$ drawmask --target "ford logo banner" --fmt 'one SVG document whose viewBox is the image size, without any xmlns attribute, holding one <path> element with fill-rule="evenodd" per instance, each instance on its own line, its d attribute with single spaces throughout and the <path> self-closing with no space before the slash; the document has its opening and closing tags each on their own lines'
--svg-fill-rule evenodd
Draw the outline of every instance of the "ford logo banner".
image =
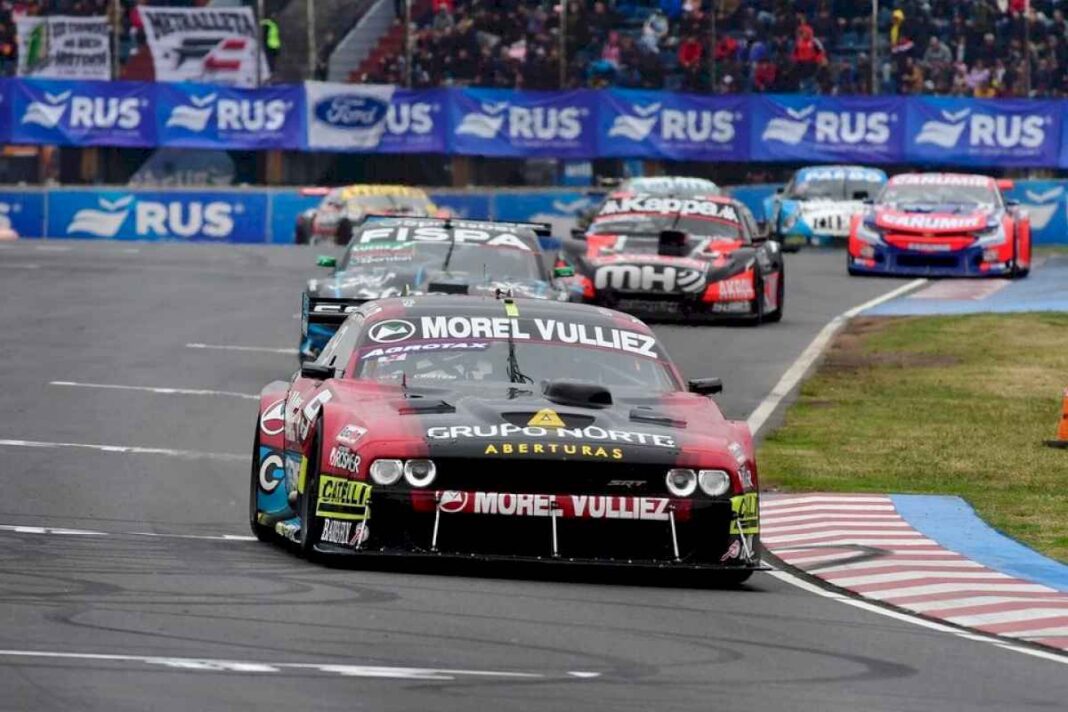
<svg viewBox="0 0 1068 712">
<path fill-rule="evenodd" d="M 388 109 L 387 104 L 372 97 L 357 95 L 340 95 L 326 98 L 317 102 L 315 108 L 315 116 L 321 121 L 335 127 L 354 128 L 370 128 L 381 122 L 384 118 Z"/>
</svg>

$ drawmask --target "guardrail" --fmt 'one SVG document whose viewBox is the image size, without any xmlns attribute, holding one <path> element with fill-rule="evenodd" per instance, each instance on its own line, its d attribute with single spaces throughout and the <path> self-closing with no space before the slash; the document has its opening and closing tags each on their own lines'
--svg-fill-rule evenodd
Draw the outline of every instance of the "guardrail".
<svg viewBox="0 0 1068 712">
<path fill-rule="evenodd" d="M 227 188 L 221 189 L 47 188 L 0 188 L 0 230 L 11 228 L 23 238 L 60 238 L 288 244 L 293 242 L 297 214 L 318 204 L 320 197 L 301 195 L 299 189 Z M 592 190 L 529 189 L 429 190 L 433 200 L 462 217 L 551 223 L 554 236 L 567 235 L 577 216 L 595 205 L 600 196 Z M 1035 244 L 1068 243 L 1068 181 L 1018 181 L 1008 196 L 1020 200 L 1030 212 Z M 730 192 L 750 207 L 759 219 L 763 216 L 763 200 L 777 187 L 773 185 L 748 185 L 729 188 Z"/>
</svg>

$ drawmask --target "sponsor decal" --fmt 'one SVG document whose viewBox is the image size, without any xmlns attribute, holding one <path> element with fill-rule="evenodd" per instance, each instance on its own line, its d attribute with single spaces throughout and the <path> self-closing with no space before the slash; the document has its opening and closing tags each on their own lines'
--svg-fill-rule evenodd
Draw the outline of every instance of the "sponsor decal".
<svg viewBox="0 0 1068 712">
<path fill-rule="evenodd" d="M 238 230 L 238 222 L 252 217 L 248 213 L 255 209 L 255 205 L 236 195 L 230 200 L 212 200 L 206 193 L 182 194 L 169 200 L 164 193 L 124 194 L 114 198 L 100 196 L 88 207 L 69 206 L 66 211 L 56 211 L 54 227 L 66 236 L 129 239 L 176 239 L 203 240 L 220 242 L 229 240 L 246 241 L 243 231 L 255 223 L 241 222 L 242 228 Z M 65 224 L 57 222 L 60 215 L 70 215 Z M 86 195 L 76 198 L 83 205 L 89 201 Z"/>
<path fill-rule="evenodd" d="M 634 213 L 647 213 L 678 214 L 686 216 L 712 218 L 735 223 L 739 223 L 739 218 L 733 205 L 728 203 L 691 199 L 648 197 L 634 197 L 607 200 L 597 216 Z"/>
<path fill-rule="evenodd" d="M 754 489 L 754 485 L 752 472 L 748 465 L 749 464 L 741 463 L 737 473 L 742 486 L 743 491 L 750 491 Z"/>
<path fill-rule="evenodd" d="M 531 251 L 531 247 L 520 237 L 512 232 L 506 232 L 457 227 L 437 226 L 410 227 L 404 226 L 370 227 L 361 231 L 358 238 L 359 244 L 366 244 L 378 241 L 397 243 L 415 242 L 473 244 L 497 247 L 509 247 L 522 250 Z"/>
<path fill-rule="evenodd" d="M 975 230 L 984 228 L 987 224 L 987 216 L 983 214 L 966 215 L 907 213 L 886 211 L 878 214 L 876 222 L 879 226 L 891 228 L 914 230 Z"/>
<path fill-rule="evenodd" d="M 527 426 L 547 428 L 551 427 L 556 428 L 563 428 L 567 425 L 554 410 L 550 408 L 544 408 L 535 413 L 527 423 Z"/>
<path fill-rule="evenodd" d="M 271 436 L 279 434 L 283 432 L 285 424 L 285 399 L 280 399 L 269 406 L 262 414 L 260 420 L 260 427 L 263 434 Z"/>
<path fill-rule="evenodd" d="M 354 445 L 366 434 L 367 429 L 355 424 L 348 424 L 340 430 L 336 436 L 337 441 L 350 445 Z"/>
<path fill-rule="evenodd" d="M 738 539 L 733 539 L 726 552 L 721 556 L 720 561 L 723 562 L 733 559 L 739 558 L 741 551 L 741 545 Z"/>
<path fill-rule="evenodd" d="M 572 141 L 579 138 L 582 132 L 582 118 L 587 110 L 580 107 L 552 107 L 546 106 L 526 107 L 513 105 L 506 101 L 495 102 L 487 101 L 479 103 L 479 110 L 464 114 L 454 133 L 459 136 L 470 136 L 481 139 L 494 139 L 504 130 L 505 135 L 512 140 L 543 141 L 565 140 Z"/>
<path fill-rule="evenodd" d="M 537 318 L 526 322 L 534 327 L 534 332 L 525 331 L 517 319 L 505 317 L 421 317 L 422 336 L 426 339 L 448 339 L 459 340 L 483 338 L 525 340 L 536 338 L 542 341 L 584 345 L 623 351 L 651 358 L 658 358 L 655 348 L 656 342 L 652 336 L 618 328 Z"/>
<path fill-rule="evenodd" d="M 485 350 L 491 345 L 487 342 L 436 342 L 432 343 L 420 343 L 389 347 L 378 347 L 372 348 L 364 354 L 364 358 L 386 357 L 396 355 L 402 355 L 414 352 L 448 351 L 465 350 Z"/>
<path fill-rule="evenodd" d="M 909 243 L 905 246 L 908 250 L 926 252 L 948 252 L 953 250 L 953 245 L 942 243 Z"/>
<path fill-rule="evenodd" d="M 583 428 L 549 427 L 527 425 L 523 427 L 506 423 L 473 426 L 462 425 L 429 427 L 426 431 L 426 437 L 433 440 L 438 439 L 457 440 L 462 439 L 511 438 L 517 436 L 534 439 L 553 438 L 563 440 L 569 439 L 652 446 L 666 448 L 676 448 L 676 442 L 673 436 L 665 434 L 609 429 L 591 425 Z M 537 420 L 546 411 L 540 411 L 530 422 Z M 549 411 L 552 417 L 559 419 L 555 412 Z"/>
<path fill-rule="evenodd" d="M 777 142 L 796 147 L 806 139 L 812 128 L 810 141 L 818 144 L 843 145 L 872 144 L 886 144 L 891 136 L 890 132 L 891 114 L 886 111 L 851 111 L 817 110 L 815 103 L 803 108 L 782 107 L 786 115 L 773 118 L 766 124 L 761 139 L 765 142 Z"/>
<path fill-rule="evenodd" d="M 480 514 L 510 516 L 545 517 L 556 516 L 566 518 L 638 520 L 645 521 L 668 521 L 671 500 L 659 497 L 647 497 L 584 495 L 524 494 L 511 493 L 443 491 L 439 493 L 439 509 L 444 513 Z"/>
<path fill-rule="evenodd" d="M 359 521 L 353 527 L 353 522 L 341 520 L 325 519 L 320 541 L 345 546 L 357 546 L 365 542 L 369 537 L 369 528 L 366 521 Z"/>
<path fill-rule="evenodd" d="M 623 452 L 621 448 L 615 447 L 606 448 L 599 445 L 574 445 L 551 443 L 504 442 L 496 444 L 490 444 L 485 447 L 483 454 L 505 456 L 535 454 L 543 454 L 618 460 L 623 459 Z"/>
<path fill-rule="evenodd" d="M 670 265 L 652 265 L 615 264 L 599 267 L 595 273 L 595 287 L 600 290 L 609 289 L 639 291 L 649 291 L 694 293 L 702 290 L 705 285 L 703 270 L 683 268 Z"/>
<path fill-rule="evenodd" d="M 329 460 L 330 466 L 336 469 L 343 470 L 353 473 L 358 472 L 361 463 L 361 459 L 359 455 L 348 448 L 343 446 L 336 446 L 331 449 Z"/>
<path fill-rule="evenodd" d="M 617 114 L 608 132 L 608 137 L 619 137 L 638 142 L 645 141 L 659 124 L 658 137 L 665 142 L 704 143 L 708 142 L 722 144 L 731 142 L 736 135 L 735 122 L 741 116 L 732 110 L 682 109 L 662 108 L 661 101 L 645 105 L 633 103 L 630 107 L 631 114 Z"/>
<path fill-rule="evenodd" d="M 642 487 L 646 485 L 646 480 L 611 480 L 605 485 L 608 487 L 621 487 L 629 489 Z"/>
<path fill-rule="evenodd" d="M 729 530 L 729 534 L 740 534 L 749 535 L 759 533 L 759 518 L 758 493 L 752 492 L 730 498 L 733 516 Z"/>
<path fill-rule="evenodd" d="M 756 295 L 753 283 L 752 272 L 747 272 L 740 275 L 735 276 L 717 283 L 718 289 L 718 299 L 723 300 L 736 300 L 748 301 L 754 299 Z"/>
<path fill-rule="evenodd" d="M 357 304 L 325 303 L 315 303 L 311 309 L 311 313 L 316 314 L 350 314 L 358 311 L 361 305 Z"/>
<path fill-rule="evenodd" d="M 967 137 L 966 144 L 970 147 L 983 147 L 1007 149 L 1019 148 L 1036 149 L 1042 147 L 1046 140 L 1046 128 L 1053 124 L 1052 117 L 1034 114 L 1020 115 L 989 115 L 976 112 L 966 107 L 955 112 L 944 109 L 940 110 L 938 119 L 925 120 L 914 140 L 915 144 L 929 144 L 945 149 L 956 148 L 963 137 Z"/>
<path fill-rule="evenodd" d="M 841 181 L 882 183 L 886 181 L 886 176 L 882 171 L 858 167 L 818 167 L 814 168 L 802 169 L 796 174 L 797 183 L 820 182 L 826 181 L 837 182 Z"/>
<path fill-rule="evenodd" d="M 369 329 L 368 336 L 371 340 L 380 343 L 391 343 L 405 340 L 413 337 L 416 333 L 416 328 L 410 321 L 399 319 L 391 319 L 379 322 L 375 324 Z"/>
<path fill-rule="evenodd" d="M 260 465 L 258 478 L 260 487 L 264 492 L 271 493 L 277 488 L 282 479 L 278 477 L 278 471 L 284 469 L 284 463 L 282 457 L 276 454 L 272 454 L 263 458 Z"/>
<path fill-rule="evenodd" d="M 304 83 L 306 102 L 307 142 L 309 148 L 343 150 L 373 150 L 379 146 L 387 129 L 387 118 L 396 88 L 389 85 L 356 85 L 350 84 L 309 81 Z"/>
<path fill-rule="evenodd" d="M 993 186 L 994 180 L 985 176 L 970 174 L 903 174 L 892 177 L 888 182 L 892 185 L 922 185 L 945 186 L 969 186 L 976 187 Z"/>
<path fill-rule="evenodd" d="M 351 521 L 363 521 L 369 517 L 369 503 L 372 487 L 365 482 L 324 475 L 319 478 L 318 497 L 316 504 L 316 516 Z"/>
<path fill-rule="evenodd" d="M 303 441 L 307 438 L 311 425 L 317 417 L 322 405 L 328 402 L 332 399 L 332 393 L 327 390 L 322 390 L 309 400 L 303 409 L 299 412 L 298 423 L 298 428 L 299 440 Z"/>
</svg>

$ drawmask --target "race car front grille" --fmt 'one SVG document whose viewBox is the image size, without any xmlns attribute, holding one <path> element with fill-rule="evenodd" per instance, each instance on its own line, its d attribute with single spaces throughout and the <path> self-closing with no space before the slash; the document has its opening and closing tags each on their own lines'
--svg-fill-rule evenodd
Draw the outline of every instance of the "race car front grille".
<svg viewBox="0 0 1068 712">
<path fill-rule="evenodd" d="M 456 490 L 489 491 L 503 491 L 523 493 L 634 495 L 651 495 L 668 496 L 664 478 L 670 465 L 643 465 L 614 462 L 523 460 L 495 460 L 460 458 L 435 458 L 438 473 L 434 488 Z"/>
</svg>

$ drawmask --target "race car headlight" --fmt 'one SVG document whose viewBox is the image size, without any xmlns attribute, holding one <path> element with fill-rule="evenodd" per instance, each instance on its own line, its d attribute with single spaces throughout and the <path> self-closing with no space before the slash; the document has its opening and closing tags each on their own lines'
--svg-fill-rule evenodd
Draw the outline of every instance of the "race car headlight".
<svg viewBox="0 0 1068 712">
<path fill-rule="evenodd" d="M 372 480 L 377 484 L 387 486 L 396 483 L 405 473 L 405 469 L 403 464 L 400 460 L 392 459 L 378 459 L 371 464 L 370 469 L 370 475 Z"/>
<path fill-rule="evenodd" d="M 855 237 L 861 241 L 874 245 L 882 244 L 882 237 L 880 232 L 861 220 L 857 225 L 857 227 L 854 233 Z"/>
<path fill-rule="evenodd" d="M 725 493 L 730 489 L 731 483 L 729 474 L 723 470 L 700 470 L 697 477 L 699 486 L 704 493 L 715 498 Z"/>
<path fill-rule="evenodd" d="M 429 486 L 434 480 L 436 476 L 436 467 L 434 461 L 427 459 L 415 459 L 404 462 L 403 473 L 405 479 L 412 487 L 421 488 Z"/>
<path fill-rule="evenodd" d="M 686 468 L 673 468 L 668 471 L 666 477 L 666 485 L 669 492 L 673 495 L 679 497 L 688 497 L 694 493 L 698 485 L 698 478 L 697 474 L 694 470 Z"/>
<path fill-rule="evenodd" d="M 1003 225 L 1000 222 L 992 227 L 977 233 L 978 240 L 976 244 L 985 246 L 990 245 L 997 245 L 1004 244 L 1006 237 Z"/>
</svg>

